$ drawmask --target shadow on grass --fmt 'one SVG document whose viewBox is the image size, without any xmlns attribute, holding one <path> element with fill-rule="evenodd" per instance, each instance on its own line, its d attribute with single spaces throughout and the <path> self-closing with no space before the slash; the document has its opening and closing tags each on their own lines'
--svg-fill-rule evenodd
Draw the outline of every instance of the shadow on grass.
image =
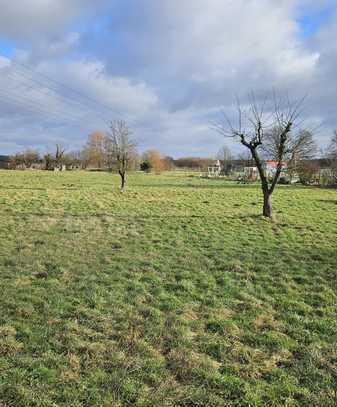
<svg viewBox="0 0 337 407">
<path fill-rule="evenodd" d="M 337 205 L 337 200 L 331 199 L 318 199 L 317 201 L 321 203 L 328 204 L 332 204 Z"/>
<path fill-rule="evenodd" d="M 48 189 L 46 188 L 39 188 L 23 187 L 15 187 L 7 186 L 9 187 L 1 186 L 0 185 L 0 189 L 5 190 L 19 190 L 36 191 L 44 191 Z"/>
<path fill-rule="evenodd" d="M 244 184 L 246 185 L 240 184 L 230 184 L 212 185 L 214 184 L 206 185 L 194 184 L 190 183 L 184 184 L 178 184 L 170 183 L 166 184 L 164 183 L 156 185 L 155 184 L 151 185 L 144 183 L 136 183 L 138 184 L 133 184 L 129 187 L 151 188 L 171 188 L 175 189 L 177 188 L 206 189 L 217 189 L 244 188 L 248 188 L 255 189 L 259 187 L 259 184 Z"/>
<path fill-rule="evenodd" d="M 76 188 L 71 187 L 65 188 L 46 188 L 48 187 L 43 188 L 23 187 L 8 187 L 0 186 L 0 189 L 4 190 L 8 190 L 27 191 L 45 191 L 50 190 L 63 191 L 70 190 L 68 191 L 82 190 L 87 188 L 80 188 L 76 187 Z"/>
<path fill-rule="evenodd" d="M 106 213 L 88 213 L 74 214 L 68 213 L 64 214 L 55 212 L 42 213 L 34 212 L 15 212 L 11 213 L 7 212 L 5 216 L 19 217 L 21 220 L 23 216 L 55 218 L 63 219 L 72 218 L 76 219 L 103 218 L 110 218 L 133 221 L 142 220 L 149 220 L 182 219 L 197 219 L 208 220 L 210 219 L 215 220 L 220 219 L 243 220 L 247 219 L 269 221 L 269 219 L 258 213 L 252 214 L 246 214 L 230 215 L 221 213 L 209 215 L 210 214 L 200 215 L 150 215 L 135 215 Z"/>
</svg>

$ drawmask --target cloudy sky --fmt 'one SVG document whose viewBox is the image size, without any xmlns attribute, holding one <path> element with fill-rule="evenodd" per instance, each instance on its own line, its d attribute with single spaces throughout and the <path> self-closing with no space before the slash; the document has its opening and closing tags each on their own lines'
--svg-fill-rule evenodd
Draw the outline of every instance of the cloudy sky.
<svg viewBox="0 0 337 407">
<path fill-rule="evenodd" d="M 275 91 L 286 93 L 294 100 L 308 94 L 304 107 L 303 119 L 307 125 L 315 129 L 320 144 L 325 145 L 337 125 L 337 0 L 69 0 L 0 0 L 0 154 L 10 153 L 28 147 L 36 147 L 43 153 L 57 142 L 61 142 L 69 149 L 77 149 L 84 143 L 88 134 L 95 130 L 106 130 L 109 120 L 121 117 L 130 123 L 140 150 L 155 148 L 173 156 L 194 155 L 213 156 L 225 141 L 210 129 L 210 123 L 222 108 L 231 113 L 234 99 L 238 96 L 244 103 L 249 92 L 254 91 L 259 99 Z"/>
</svg>

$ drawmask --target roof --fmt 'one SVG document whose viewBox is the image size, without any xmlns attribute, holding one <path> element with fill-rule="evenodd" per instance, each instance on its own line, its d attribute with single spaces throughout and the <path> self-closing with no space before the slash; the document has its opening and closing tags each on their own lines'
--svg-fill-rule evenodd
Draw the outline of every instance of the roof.
<svg viewBox="0 0 337 407">
<path fill-rule="evenodd" d="M 276 169 L 278 165 L 278 161 L 274 160 L 266 160 L 266 166 L 268 166 L 268 167 Z M 287 163 L 285 162 L 283 162 L 282 165 L 283 167 L 287 167 Z"/>
</svg>

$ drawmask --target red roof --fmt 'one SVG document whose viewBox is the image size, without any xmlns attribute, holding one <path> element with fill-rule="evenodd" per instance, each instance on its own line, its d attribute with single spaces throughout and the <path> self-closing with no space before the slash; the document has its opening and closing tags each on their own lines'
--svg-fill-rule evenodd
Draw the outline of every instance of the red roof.
<svg viewBox="0 0 337 407">
<path fill-rule="evenodd" d="M 278 162 L 274 160 L 267 160 L 266 163 L 267 166 L 273 168 L 277 169 L 275 168 L 277 168 Z M 286 167 L 287 165 L 284 161 L 282 164 L 282 167 Z"/>
</svg>

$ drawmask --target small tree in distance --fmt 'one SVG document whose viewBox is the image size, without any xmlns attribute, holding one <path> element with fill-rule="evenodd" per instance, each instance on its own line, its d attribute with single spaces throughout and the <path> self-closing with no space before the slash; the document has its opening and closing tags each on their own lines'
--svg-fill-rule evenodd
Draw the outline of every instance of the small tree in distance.
<svg viewBox="0 0 337 407">
<path fill-rule="evenodd" d="M 229 174 L 232 169 L 234 157 L 230 149 L 225 144 L 219 151 L 217 155 L 217 160 L 218 158 L 221 162 L 223 169 L 224 174 L 227 175 Z"/>
<path fill-rule="evenodd" d="M 106 134 L 99 131 L 95 131 L 88 135 L 88 140 L 83 151 L 85 159 L 87 165 L 97 169 L 101 169 L 105 167 L 108 163 L 107 164 L 106 149 L 107 145 Z"/>
<path fill-rule="evenodd" d="M 331 139 L 329 147 L 328 153 L 330 157 L 337 160 L 337 132 L 335 129 L 333 137 Z"/>
<path fill-rule="evenodd" d="M 299 156 L 303 147 L 303 143 L 308 139 L 294 136 L 293 130 L 300 114 L 300 110 L 303 100 L 293 103 L 286 99 L 283 108 L 283 101 L 274 95 L 273 111 L 265 112 L 266 101 L 260 106 L 257 105 L 254 94 L 251 94 L 248 111 L 244 111 L 238 102 L 237 108 L 238 122 L 235 127 L 225 114 L 221 120 L 215 124 L 216 130 L 226 137 L 230 137 L 236 139 L 245 147 L 249 150 L 260 175 L 261 187 L 263 194 L 263 216 L 273 218 L 271 197 L 279 180 L 286 160 L 295 156 Z M 271 179 L 268 177 L 262 156 L 266 150 L 272 152 L 272 158 L 277 162 L 276 169 Z"/>
<path fill-rule="evenodd" d="M 54 161 L 53 157 L 51 153 L 46 153 L 43 158 L 44 163 L 45 167 L 45 170 L 50 171 L 48 170 L 52 170 Z"/>
<path fill-rule="evenodd" d="M 153 171 L 158 174 L 164 170 L 165 168 L 165 164 L 159 151 L 152 149 L 151 150 L 147 150 L 143 155 L 143 160 L 149 164 L 149 171 Z"/>
<path fill-rule="evenodd" d="M 146 160 L 142 162 L 141 161 L 140 167 L 141 171 L 148 172 L 150 172 L 152 168 L 152 167 L 151 163 L 147 160 Z"/>
<path fill-rule="evenodd" d="M 126 181 L 126 174 L 129 167 L 132 159 L 135 154 L 135 146 L 131 139 L 131 132 L 126 122 L 122 120 L 116 120 L 111 123 L 110 128 L 110 132 L 108 136 L 110 143 L 110 147 L 112 159 L 115 163 L 119 174 L 121 178 L 121 185 L 120 187 L 122 193 L 125 187 Z"/>
<path fill-rule="evenodd" d="M 55 159 L 55 164 L 56 168 L 60 169 L 60 170 L 62 169 L 63 161 L 65 153 L 65 148 L 60 144 L 56 144 Z"/>
</svg>

